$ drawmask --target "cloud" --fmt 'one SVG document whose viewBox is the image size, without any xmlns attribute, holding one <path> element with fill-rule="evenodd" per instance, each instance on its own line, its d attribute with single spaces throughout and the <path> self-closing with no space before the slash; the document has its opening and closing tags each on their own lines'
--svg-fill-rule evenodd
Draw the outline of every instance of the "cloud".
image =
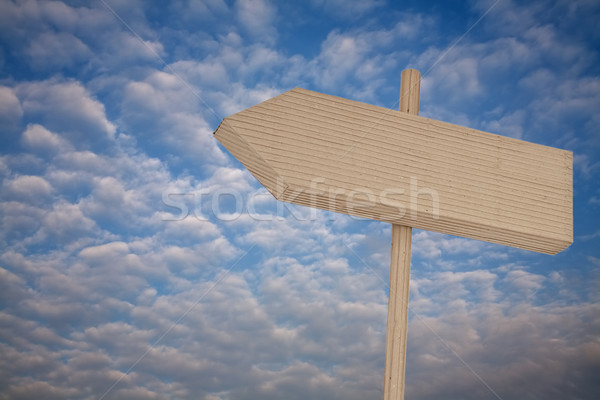
<svg viewBox="0 0 600 400">
<path fill-rule="evenodd" d="M 172 7 L 175 9 L 174 14 L 192 24 L 200 20 L 209 21 L 227 15 L 229 11 L 228 5 L 222 0 L 191 0 L 189 1 L 179 1 L 173 2 Z"/>
<path fill-rule="evenodd" d="M 8 135 L 15 134 L 20 126 L 23 114 L 23 110 L 19 100 L 11 87 L 0 86 L 0 123 L 3 127 L 3 131 Z"/>
<path fill-rule="evenodd" d="M 219 87 L 228 82 L 228 66 L 221 60 L 208 60 L 201 62 L 188 60 L 184 61 L 178 61 L 170 66 L 177 72 L 188 79 L 205 88 L 210 87 Z"/>
<path fill-rule="evenodd" d="M 64 139 L 60 136 L 50 131 L 43 126 L 38 124 L 29 124 L 24 132 L 23 131 L 21 142 L 29 149 L 36 152 L 55 154 L 59 152 L 66 152 L 72 149 L 71 145 Z"/>
<path fill-rule="evenodd" d="M 11 180 L 5 180 L 3 183 L 3 190 L 6 191 L 5 196 L 9 198 L 25 199 L 32 203 L 36 203 L 47 198 L 51 194 L 53 190 L 51 186 L 44 178 L 37 176 L 19 176 Z"/>
<path fill-rule="evenodd" d="M 125 89 L 123 104 L 123 121 L 126 127 L 134 127 L 136 136 L 140 138 L 140 145 L 152 154 L 167 147 L 171 152 L 180 155 L 171 160 L 176 164 L 179 157 L 202 159 L 208 164 L 225 162 L 225 157 L 212 136 L 212 130 L 200 112 L 203 105 L 192 93 L 189 88 L 174 75 L 162 72 L 154 71 L 145 81 L 137 81 L 128 83 Z M 211 119 L 215 118 L 209 110 L 204 109 Z"/>
<path fill-rule="evenodd" d="M 70 357 L 69 364 L 62 364 L 47 353 L 40 353 L 40 362 L 71 374 L 70 384 L 77 382 L 77 388 L 83 388 L 81 379 L 90 371 L 101 369 L 90 385 L 101 390 L 103 380 L 106 388 L 111 382 L 106 370 L 108 359 L 104 354 L 120 354 L 118 362 L 127 368 L 147 349 L 144 344 L 172 325 L 172 320 L 193 306 L 183 325 L 174 328 L 171 334 L 159 345 L 148 353 L 132 375 L 120 383 L 113 394 L 120 395 L 133 390 L 141 391 L 150 389 L 138 386 L 139 378 L 151 376 L 159 372 L 156 367 L 178 382 L 179 393 L 204 393 L 208 390 L 216 391 L 229 387 L 232 365 L 247 365 L 246 373 L 234 372 L 237 383 L 230 394 L 234 397 L 246 398 L 248 391 L 273 396 L 298 384 L 295 380 L 304 377 L 315 380 L 313 389 L 333 392 L 335 387 L 341 387 L 342 382 L 308 362 L 300 369 L 294 364 L 280 368 L 274 366 L 298 356 L 291 353 L 301 352 L 310 357 L 321 357 L 323 343 L 316 342 L 310 337 L 316 332 L 333 329 L 336 325 L 310 311 L 315 305 L 302 306 L 301 318 L 308 321 L 308 326 L 295 333 L 293 329 L 278 326 L 264 309 L 267 304 L 253 294 L 246 280 L 238 274 L 232 274 L 211 290 L 212 282 L 194 285 L 179 294 L 156 297 L 150 308 L 142 305 L 122 310 L 130 313 L 139 324 L 151 326 L 141 330 L 136 326 L 121 322 L 88 327 L 82 332 L 73 332 L 70 343 L 63 343 L 67 348 L 78 347 L 87 342 L 95 347 L 77 351 L 77 356 Z M 354 355 L 360 349 L 368 352 L 380 349 L 379 341 L 357 341 L 356 335 L 367 327 L 356 324 L 353 315 L 362 315 L 362 318 L 373 319 L 372 313 L 359 304 L 341 303 L 339 317 L 355 322 L 340 339 L 348 341 L 347 349 L 338 356 Z M 116 242 L 83 250 L 79 255 L 92 267 L 107 275 L 107 266 L 117 267 L 130 252 L 128 244 Z M 68 306 L 51 301 L 52 308 L 44 308 L 30 302 L 30 308 L 56 321 L 63 317 L 61 310 L 68 311 Z M 92 300 L 100 287 L 86 284 L 99 276 L 87 269 L 72 277 L 82 282 Z M 292 273 L 290 283 L 299 288 L 312 282 L 311 277 L 301 272 L 304 266 Z M 46 381 L 52 390 L 59 392 L 67 389 L 53 377 Z M 9 393 L 28 389 L 17 381 L 11 381 Z M 357 398 L 364 392 L 353 393 L 348 389 L 348 398 Z M 296 291 L 289 304 L 299 305 L 296 298 L 300 293 Z M 253 335 L 254 340 L 241 341 L 240 336 Z M 161 385 L 164 394 L 176 389 Z M 83 395 L 82 389 L 74 389 L 73 395 Z M 81 312 L 73 307 L 70 312 L 81 316 Z M 380 305 L 379 320 L 386 310 Z M 263 366 L 254 366 L 257 360 L 262 360 Z M 13 328 L 18 329 L 19 324 L 12 323 Z M 347 380 L 355 375 L 348 372 Z M 120 281 L 116 286 L 122 286 L 125 281 Z M 212 343 L 209 348 L 202 343 Z M 113 373 L 114 380 L 120 375 Z M 27 340 L 20 345 L 27 346 Z M 157 327 L 159 321 L 165 322 Z"/>
<path fill-rule="evenodd" d="M 227 92 L 215 93 L 212 97 L 216 103 L 220 105 L 220 109 L 223 110 L 223 115 L 227 116 L 233 114 L 249 107 L 253 106 L 282 93 L 283 92 L 270 86 L 260 84 L 253 88 L 249 88 L 239 84 L 233 84 L 228 87 Z"/>
<path fill-rule="evenodd" d="M 31 205 L 26 204 L 16 201 L 3 201 L 0 205 L 0 212 L 3 229 L 0 233 L 2 240 L 2 245 L 5 246 L 10 244 L 19 246 L 22 242 L 21 241 L 31 236 L 39 229 L 41 221 L 46 212 L 44 209 Z"/>
<path fill-rule="evenodd" d="M 529 294 L 533 294 L 533 293 L 541 288 L 545 277 L 540 275 L 534 274 L 521 270 L 513 270 L 508 272 L 505 279 L 508 282 L 519 290 Z"/>
<path fill-rule="evenodd" d="M 54 79 L 46 81 L 22 83 L 14 89 L 21 101 L 25 116 L 44 125 L 49 130 L 63 134 L 72 142 L 77 142 L 87 148 L 105 143 L 109 140 L 113 139 L 116 131 L 115 125 L 107 119 L 104 105 L 92 97 L 88 90 L 78 82 L 72 81 L 63 82 Z"/>
<path fill-rule="evenodd" d="M 127 62 L 135 59 L 146 60 L 156 57 L 146 46 L 127 33 L 120 31 L 120 23 L 100 3 L 89 7 L 74 7 L 58 1 L 28 1 L 3 4 L 2 23 L 4 36 L 15 48 L 14 55 L 21 68 L 49 77 L 56 73 L 69 71 L 75 75 L 93 66 L 114 67 L 122 66 Z M 130 22 L 136 31 L 144 34 L 148 31 L 139 16 L 139 7 L 131 6 L 132 14 L 138 13 L 136 20 Z M 161 44 L 150 39 L 144 43 L 158 52 L 162 51 Z M 113 4 L 126 19 L 129 15 L 126 8 Z M 25 25 L 29 29 L 21 29 Z"/>
<path fill-rule="evenodd" d="M 313 8 L 324 11 L 335 18 L 340 18 L 354 20 L 369 14 L 375 9 L 383 5 L 383 1 L 377 0 L 364 0 L 366 1 L 356 0 L 347 1 L 339 0 L 311 0 L 311 4 Z"/>
<path fill-rule="evenodd" d="M 504 136 L 509 136 L 514 138 L 521 139 L 523 135 L 523 127 L 525 119 L 525 114 L 523 110 L 518 110 L 503 116 L 498 120 L 491 120 L 484 123 L 485 130 L 492 133 L 501 131 Z"/>
<path fill-rule="evenodd" d="M 147 203 L 143 197 L 143 191 L 138 189 L 126 189 L 122 182 L 111 176 L 107 176 L 95 180 L 92 190 L 89 196 L 82 200 L 79 204 L 84 213 L 95 220 L 109 225 L 113 227 L 121 225 L 128 226 L 133 219 L 132 217 L 142 215 L 147 215 L 151 211 L 147 207 Z"/>
<path fill-rule="evenodd" d="M 331 31 L 321 45 L 321 51 L 314 59 L 309 61 L 309 71 L 311 79 L 320 87 L 330 90 L 335 87 L 339 87 L 341 82 L 345 82 L 345 91 L 363 102 L 377 97 L 375 93 L 381 92 L 380 87 L 384 82 L 379 78 L 392 70 L 397 75 L 402 65 L 399 59 L 401 56 L 394 45 L 399 41 L 416 37 L 432 24 L 432 20 L 419 14 L 402 14 L 399 22 L 387 29 L 358 29 L 346 31 Z"/>
<path fill-rule="evenodd" d="M 275 8 L 273 4 L 266 0 L 238 0 L 235 5 L 238 20 L 245 29 L 248 34 L 255 37 L 260 37 L 264 42 L 273 43 L 276 39 L 277 33 L 273 28 L 273 24 L 275 16 Z"/>
<path fill-rule="evenodd" d="M 577 379 L 564 365 L 578 365 L 575 369 L 586 369 L 591 359 L 598 363 L 598 343 L 586 335 L 573 340 L 559 332 L 585 329 L 596 305 L 587 303 L 569 306 L 552 303 L 537 306 L 531 303 L 532 296 L 549 283 L 541 276 L 518 270 L 510 271 L 504 278 L 519 289 L 509 302 L 501 299 L 505 292 L 494 288 L 500 281 L 494 272 L 481 270 L 467 273 L 430 273 L 431 279 L 420 279 L 411 286 L 411 293 L 416 286 L 418 293 L 427 293 L 426 298 L 431 302 L 429 306 L 418 295 L 413 303 L 413 316 L 409 324 L 407 386 L 407 394 L 418 398 L 433 399 L 460 393 L 463 398 L 480 398 L 493 395 L 485 385 L 487 384 L 503 398 L 535 398 L 549 391 L 557 393 L 564 391 L 571 393 L 570 385 Z M 575 361 L 582 353 L 593 348 L 593 357 Z M 495 292 L 490 298 L 487 290 L 481 290 L 481 282 L 492 283 L 487 287 Z M 585 398 L 591 395 L 590 388 L 580 388 L 578 394 Z M 444 304 L 442 312 L 434 317 L 428 314 L 439 307 Z M 466 368 L 461 359 L 478 375 L 472 373 Z M 465 286 L 473 278 L 474 286 Z"/>
<path fill-rule="evenodd" d="M 482 251 L 486 244 L 480 241 L 463 238 L 455 237 L 438 233 L 418 230 L 414 233 L 412 249 L 413 253 L 422 257 L 432 259 L 439 258 L 443 255 L 453 255 L 457 254 L 468 255 L 473 255 Z"/>
<path fill-rule="evenodd" d="M 291 75 L 301 74 L 295 62 L 302 64 L 304 60 L 288 60 L 284 55 L 269 47 L 260 44 L 244 47 L 239 43 L 230 43 L 230 36 L 238 36 L 231 34 L 227 38 L 222 38 L 219 53 L 202 61 L 180 61 L 172 65 L 173 70 L 195 86 L 205 88 L 201 94 L 202 111 L 208 120 L 216 127 L 222 118 L 259 103 L 284 91 L 280 86 L 284 81 L 288 82 Z M 203 102 L 211 104 L 210 109 Z"/>
<path fill-rule="evenodd" d="M 59 202 L 54 204 L 52 209 L 44 217 L 42 221 L 42 228 L 31 238 L 31 242 L 47 241 L 57 244 L 64 244 L 71 241 L 73 238 L 90 235 L 96 227 L 96 222 L 86 216 L 77 205 L 66 202 Z"/>
<path fill-rule="evenodd" d="M 68 274 L 87 290 L 78 295 L 95 299 L 111 285 L 125 290 L 113 292 L 113 299 L 100 301 L 104 313 L 110 310 L 132 316 L 134 323 L 116 322 L 87 325 L 92 321 L 107 321 L 101 315 L 79 320 L 68 341 L 61 344 L 71 354 L 67 365 L 54 356 L 48 346 L 39 351 L 37 365 L 64 372 L 45 381 L 50 389 L 57 392 L 72 390 L 72 396 L 82 396 L 91 388 L 99 394 L 121 376 L 116 370 L 130 367 L 166 329 L 173 328 L 161 341 L 111 393 L 116 397 L 134 392 L 153 392 L 182 398 L 219 393 L 229 398 L 277 398 L 285 393 L 314 393 L 315 398 L 360 398 L 377 395 L 383 367 L 386 301 L 383 285 L 368 271 L 349 271 L 343 258 L 307 264 L 293 258 L 265 259 L 262 269 L 236 270 L 215 287 L 213 280 L 179 286 L 183 290 L 173 293 L 148 292 L 146 301 L 136 304 L 116 302 L 119 297 L 140 291 L 145 279 L 132 280 L 133 275 L 149 277 L 147 269 L 136 270 L 131 258 L 135 244 L 114 242 L 88 248 L 80 252 L 81 261 L 90 266 Z M 486 295 L 479 289 L 482 283 L 496 281 L 492 272 L 480 270 L 469 273 L 437 273 L 436 278 L 420 283 L 439 305 L 435 314 L 410 319 L 407 394 L 421 398 L 440 398 L 436 393 L 471 393 L 469 399 L 490 396 L 488 389 L 452 354 L 457 353 L 502 397 L 543 395 L 547 387 L 556 388 L 551 382 L 569 381 L 576 386 L 581 378 L 567 372 L 598 362 L 598 345 L 590 335 L 571 339 L 563 333 L 585 329 L 586 321 L 599 312 L 592 305 L 535 307 L 528 303 L 480 302 Z M 84 315 L 81 309 L 56 302 L 50 290 L 46 289 L 44 302 L 51 304 L 51 309 L 30 301 L 21 305 L 58 323 L 69 313 Z M 26 329 L 39 335 L 23 334 L 21 344 L 12 343 L 20 349 L 61 339 L 35 325 L 12 320 L 12 330 Z M 23 382 L 10 379 L 8 394 L 32 389 Z M 468 284 L 465 292 L 443 291 L 439 288 Z M 327 265 L 336 265 L 340 280 L 332 279 Z M 24 286 L 23 279 L 8 275 L 15 288 Z M 124 279 L 114 282 L 108 278 L 119 268 Z M 177 385 L 152 379 L 159 373 Z M 252 287 L 258 274 L 262 275 L 260 287 Z M 172 323 L 189 310 L 185 318 L 173 327 Z M 331 361 L 338 365 L 332 370 L 324 366 Z M 590 396 L 582 387 L 578 395 Z M 72 377 L 66 381 L 59 380 L 63 375 Z M 556 332 L 556 336 L 546 337 L 549 331 Z"/>
<path fill-rule="evenodd" d="M 25 52 L 27 56 L 31 58 L 31 64 L 33 68 L 42 69 L 61 67 L 71 67 L 83 61 L 91 56 L 91 51 L 81 40 L 71 34 L 63 32 L 54 34 L 46 32 L 41 34 L 31 42 Z"/>
</svg>

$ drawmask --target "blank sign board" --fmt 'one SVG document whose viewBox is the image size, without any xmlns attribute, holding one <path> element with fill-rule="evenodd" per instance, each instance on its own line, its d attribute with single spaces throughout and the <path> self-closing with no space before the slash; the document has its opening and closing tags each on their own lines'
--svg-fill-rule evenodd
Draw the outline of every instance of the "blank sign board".
<svg viewBox="0 0 600 400">
<path fill-rule="evenodd" d="M 224 119 L 214 135 L 278 200 L 406 226 L 492 242 L 555 255 L 573 242 L 572 209 L 572 152 L 540 145 L 303 89 L 296 88 Z"/>
</svg>

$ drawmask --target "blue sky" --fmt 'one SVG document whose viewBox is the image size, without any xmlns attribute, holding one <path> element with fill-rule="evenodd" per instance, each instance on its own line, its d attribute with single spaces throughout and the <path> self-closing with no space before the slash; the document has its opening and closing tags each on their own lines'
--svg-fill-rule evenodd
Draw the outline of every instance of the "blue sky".
<svg viewBox="0 0 600 400">
<path fill-rule="evenodd" d="M 162 2 L 94 0 L 88 2 L 10 1 L 0 2 L 0 399 L 378 399 L 382 397 L 390 234 L 390 225 L 276 203 L 212 135 L 222 118 L 297 86 L 390 108 L 397 108 L 400 74 L 404 68 L 418 68 L 422 73 L 420 115 L 574 152 L 574 245 L 554 257 L 425 231 L 414 231 L 406 381 L 406 399 L 595 399 L 600 391 L 600 229 L 599 225 L 600 195 L 600 4 L 596 1 L 358 1 L 322 0 L 291 2 L 201 0 Z"/>
</svg>

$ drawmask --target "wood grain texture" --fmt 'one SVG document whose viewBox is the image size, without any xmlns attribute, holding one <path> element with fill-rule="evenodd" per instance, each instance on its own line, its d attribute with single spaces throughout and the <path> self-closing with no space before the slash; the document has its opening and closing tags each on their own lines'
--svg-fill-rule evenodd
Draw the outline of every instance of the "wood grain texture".
<svg viewBox="0 0 600 400">
<path fill-rule="evenodd" d="M 390 287 L 388 307 L 386 338 L 386 348 L 384 389 L 383 400 L 404 400 L 406 358 L 409 290 L 412 228 L 393 224 L 392 229 L 390 278 Z"/>
<path fill-rule="evenodd" d="M 418 115 L 419 111 L 420 87 L 421 77 L 420 72 L 414 69 L 407 69 L 402 71 L 401 76 L 401 83 L 399 103 L 399 111 L 413 115 Z"/>
<path fill-rule="evenodd" d="M 545 253 L 554 254 L 569 246 L 573 239 L 572 216 L 572 152 L 557 149 L 307 90 L 296 88 L 224 119 L 214 136 L 279 200 L 417 228 L 457 235 Z"/>
<path fill-rule="evenodd" d="M 383 400 L 404 400 L 405 387 L 406 354 L 408 326 L 408 311 L 411 258 L 412 227 L 392 224 L 390 268 L 389 296 L 386 335 L 386 352 L 384 374 L 384 381 Z M 421 78 L 419 71 L 412 69 L 402 70 L 399 106 L 399 111 L 418 116 Z"/>
</svg>

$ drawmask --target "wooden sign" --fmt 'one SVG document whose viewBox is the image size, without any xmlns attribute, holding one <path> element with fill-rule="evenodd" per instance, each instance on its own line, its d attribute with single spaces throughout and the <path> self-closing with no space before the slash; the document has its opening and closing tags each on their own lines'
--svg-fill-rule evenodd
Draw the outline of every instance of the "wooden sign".
<svg viewBox="0 0 600 400">
<path fill-rule="evenodd" d="M 214 135 L 278 200 L 406 226 L 482 240 L 554 255 L 567 247 L 573 242 L 572 211 L 572 152 L 540 145 L 303 89 L 296 88 L 224 119 Z"/>
<path fill-rule="evenodd" d="M 392 223 L 390 281 L 384 387 L 383 400 L 403 400 L 404 388 L 412 227 L 477 239 L 555 255 L 573 242 L 572 211 L 572 153 L 557 149 L 463 127 L 418 116 L 420 73 L 413 69 L 402 71 L 400 110 L 396 111 L 298 88 L 289 91 L 224 119 L 214 135 L 278 200 Z"/>
</svg>

